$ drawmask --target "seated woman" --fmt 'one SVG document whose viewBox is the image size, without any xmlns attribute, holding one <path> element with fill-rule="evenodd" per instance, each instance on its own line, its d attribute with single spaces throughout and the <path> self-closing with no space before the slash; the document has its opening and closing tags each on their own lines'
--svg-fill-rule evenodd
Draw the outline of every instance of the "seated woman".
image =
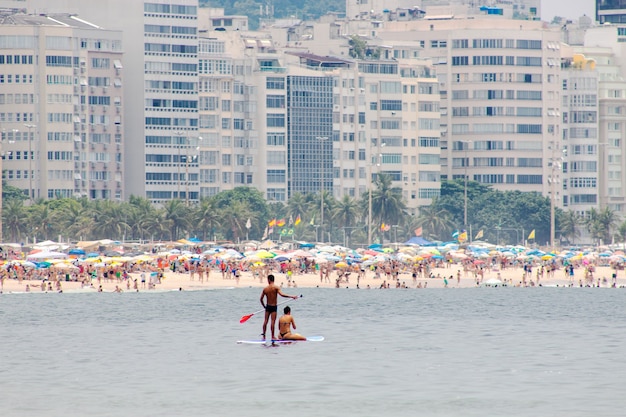
<svg viewBox="0 0 626 417">
<path fill-rule="evenodd" d="M 295 331 L 296 325 L 292 315 L 291 317 L 291 310 L 289 306 L 284 307 L 284 315 L 280 317 L 279 322 L 279 330 L 281 339 L 286 340 L 306 340 L 306 337 L 296 333 L 291 333 L 291 326 Z"/>
</svg>

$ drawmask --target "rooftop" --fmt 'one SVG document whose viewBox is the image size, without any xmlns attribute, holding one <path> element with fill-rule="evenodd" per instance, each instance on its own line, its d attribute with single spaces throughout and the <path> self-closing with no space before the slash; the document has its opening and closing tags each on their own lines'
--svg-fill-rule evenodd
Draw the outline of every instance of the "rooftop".
<svg viewBox="0 0 626 417">
<path fill-rule="evenodd" d="M 4 13 L 0 10 L 0 25 L 29 26 L 52 26 L 67 27 L 89 29 L 99 29 L 100 27 L 94 24 L 84 20 L 75 15 L 67 14 L 36 15 L 26 14 Z"/>
</svg>

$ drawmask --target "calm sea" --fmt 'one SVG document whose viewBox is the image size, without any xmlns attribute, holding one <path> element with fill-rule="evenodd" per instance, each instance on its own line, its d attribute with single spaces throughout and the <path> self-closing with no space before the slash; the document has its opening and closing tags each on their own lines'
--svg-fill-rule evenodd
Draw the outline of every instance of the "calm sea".
<svg viewBox="0 0 626 417">
<path fill-rule="evenodd" d="M 23 416 L 331 416 L 354 417 L 383 416 L 567 416 L 624 416 L 626 412 L 626 321 L 625 290 L 584 288 L 479 288 L 465 289 L 389 290 L 297 289 L 305 297 L 291 303 L 299 332 L 308 335 L 323 335 L 327 340 L 274 347 L 235 344 L 236 340 L 258 338 L 262 322 L 260 315 L 241 325 L 239 317 L 259 309 L 259 289 L 214 290 L 191 292 L 100 294 L 0 294 L 0 416 Z"/>
</svg>

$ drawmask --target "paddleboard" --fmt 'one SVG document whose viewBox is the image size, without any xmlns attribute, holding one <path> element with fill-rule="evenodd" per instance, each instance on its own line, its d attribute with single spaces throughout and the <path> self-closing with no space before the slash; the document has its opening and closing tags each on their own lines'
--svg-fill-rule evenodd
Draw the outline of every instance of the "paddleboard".
<svg viewBox="0 0 626 417">
<path fill-rule="evenodd" d="M 290 343 L 310 341 L 315 342 L 319 342 L 324 340 L 324 336 L 310 336 L 305 340 L 281 340 L 283 339 L 275 340 L 240 340 L 236 342 L 239 344 L 286 344 Z"/>
</svg>

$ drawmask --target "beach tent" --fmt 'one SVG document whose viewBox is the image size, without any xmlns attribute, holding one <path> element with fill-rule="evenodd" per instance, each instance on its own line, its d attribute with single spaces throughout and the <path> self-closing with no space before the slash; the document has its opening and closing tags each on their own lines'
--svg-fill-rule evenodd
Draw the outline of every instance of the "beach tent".
<svg viewBox="0 0 626 417">
<path fill-rule="evenodd" d="M 68 258 L 68 254 L 59 252 L 54 252 L 50 251 L 52 252 L 40 252 L 33 254 L 27 256 L 27 260 L 32 261 L 42 260 L 49 259 L 66 259 Z"/>
<path fill-rule="evenodd" d="M 417 245 L 424 246 L 431 245 L 432 243 L 421 237 L 415 236 L 410 239 L 406 242 L 404 242 L 404 245 Z"/>
</svg>

